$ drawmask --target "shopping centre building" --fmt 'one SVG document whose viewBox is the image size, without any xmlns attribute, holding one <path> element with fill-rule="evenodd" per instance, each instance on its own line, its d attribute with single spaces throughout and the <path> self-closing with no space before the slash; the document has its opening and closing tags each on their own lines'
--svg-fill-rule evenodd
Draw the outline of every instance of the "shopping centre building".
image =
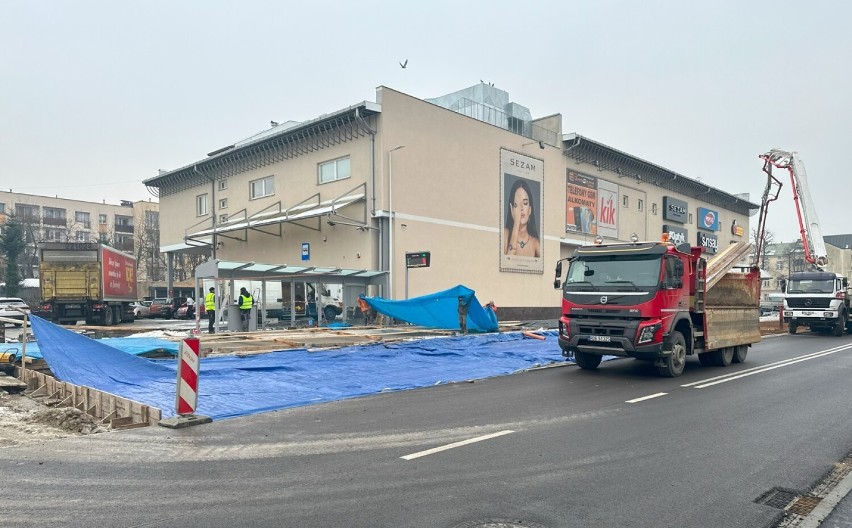
<svg viewBox="0 0 852 528">
<path fill-rule="evenodd" d="M 168 253 L 203 252 L 223 261 L 244 263 L 243 269 L 290 271 L 289 278 L 320 274 L 322 281 L 342 284 L 345 304 L 352 307 L 359 292 L 396 299 L 419 296 L 461 284 L 472 288 L 481 302 L 494 301 L 501 320 L 549 319 L 558 316 L 561 296 L 553 287 L 555 262 L 599 236 L 606 242 L 659 239 L 665 231 L 675 241 L 704 246 L 708 255 L 730 243 L 749 239 L 749 217 L 759 207 L 746 196 L 731 194 L 576 133 L 564 134 L 561 114 L 533 119 L 528 108 L 510 101 L 507 92 L 483 83 L 439 98 L 422 100 L 386 87 L 377 88 L 375 102 L 362 102 L 308 121 L 280 123 L 248 139 L 213 150 L 205 157 L 178 169 L 162 172 L 144 183 L 160 196 L 161 251 Z"/>
</svg>

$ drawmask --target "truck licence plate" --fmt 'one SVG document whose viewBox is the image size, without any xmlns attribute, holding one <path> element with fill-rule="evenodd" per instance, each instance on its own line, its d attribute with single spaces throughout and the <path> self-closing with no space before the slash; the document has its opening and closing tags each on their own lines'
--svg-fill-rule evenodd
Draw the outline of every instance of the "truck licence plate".
<svg viewBox="0 0 852 528">
<path fill-rule="evenodd" d="M 588 337 L 590 341 L 604 342 L 608 342 L 612 341 L 610 336 L 597 335 L 592 335 Z"/>
<path fill-rule="evenodd" d="M 807 316 L 815 315 L 813 314 L 816 312 L 810 311 L 804 311 L 803 310 L 802 315 Z"/>
</svg>

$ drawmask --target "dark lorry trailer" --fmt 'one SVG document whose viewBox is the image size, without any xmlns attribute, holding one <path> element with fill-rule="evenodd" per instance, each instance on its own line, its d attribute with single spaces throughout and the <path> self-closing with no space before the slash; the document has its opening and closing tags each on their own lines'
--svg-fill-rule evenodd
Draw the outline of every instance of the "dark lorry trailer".
<svg viewBox="0 0 852 528">
<path fill-rule="evenodd" d="M 111 326 L 123 322 L 131 322 L 135 319 L 132 303 L 137 300 L 136 261 L 134 257 L 102 244 L 92 243 L 43 243 L 39 250 L 40 283 L 42 302 L 37 315 L 58 324 L 73 324 L 82 319 L 86 324 Z"/>
</svg>

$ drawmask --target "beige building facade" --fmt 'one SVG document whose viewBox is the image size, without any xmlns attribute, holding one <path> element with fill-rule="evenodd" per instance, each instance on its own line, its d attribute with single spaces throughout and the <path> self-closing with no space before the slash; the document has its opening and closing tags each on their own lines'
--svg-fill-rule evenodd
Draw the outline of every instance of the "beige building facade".
<svg viewBox="0 0 852 528">
<path fill-rule="evenodd" d="M 665 230 L 674 240 L 707 247 L 708 255 L 735 241 L 748 240 L 749 217 L 758 207 L 746 197 L 733 195 L 578 134 L 562 134 L 562 115 L 556 114 L 533 120 L 525 108 L 509 101 L 507 93 L 484 83 L 428 102 L 383 86 L 377 89 L 376 102 L 364 102 L 310 121 L 278 124 L 250 139 L 218 149 L 194 163 L 153 177 L 144 183 L 160 194 L 161 248 L 165 253 L 202 252 L 221 260 L 313 267 L 333 273 L 334 269 L 385 271 L 383 282 L 369 287 L 366 293 L 396 299 L 418 296 L 462 284 L 475 290 L 480 302 L 494 301 L 501 320 L 552 318 L 558 316 L 561 294 L 552 288 L 555 263 L 601 235 L 604 242 L 658 239 Z M 429 252 L 429 267 L 406 268 L 406 254 Z M 514 231 L 515 213 L 523 230 Z M 353 290 L 344 301 L 351 306 Z"/>
</svg>

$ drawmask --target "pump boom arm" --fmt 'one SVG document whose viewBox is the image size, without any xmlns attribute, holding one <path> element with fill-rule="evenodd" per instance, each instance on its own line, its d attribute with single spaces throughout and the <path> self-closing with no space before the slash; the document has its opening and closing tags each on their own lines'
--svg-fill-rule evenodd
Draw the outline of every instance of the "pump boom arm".
<svg viewBox="0 0 852 528">
<path fill-rule="evenodd" d="M 771 176 L 772 167 L 788 170 L 793 190 L 793 195 L 806 260 L 819 270 L 824 270 L 828 263 L 827 252 L 818 217 L 809 189 L 805 167 L 797 152 L 790 152 L 778 149 L 773 149 L 759 157 L 764 160 L 764 171 Z"/>
</svg>

